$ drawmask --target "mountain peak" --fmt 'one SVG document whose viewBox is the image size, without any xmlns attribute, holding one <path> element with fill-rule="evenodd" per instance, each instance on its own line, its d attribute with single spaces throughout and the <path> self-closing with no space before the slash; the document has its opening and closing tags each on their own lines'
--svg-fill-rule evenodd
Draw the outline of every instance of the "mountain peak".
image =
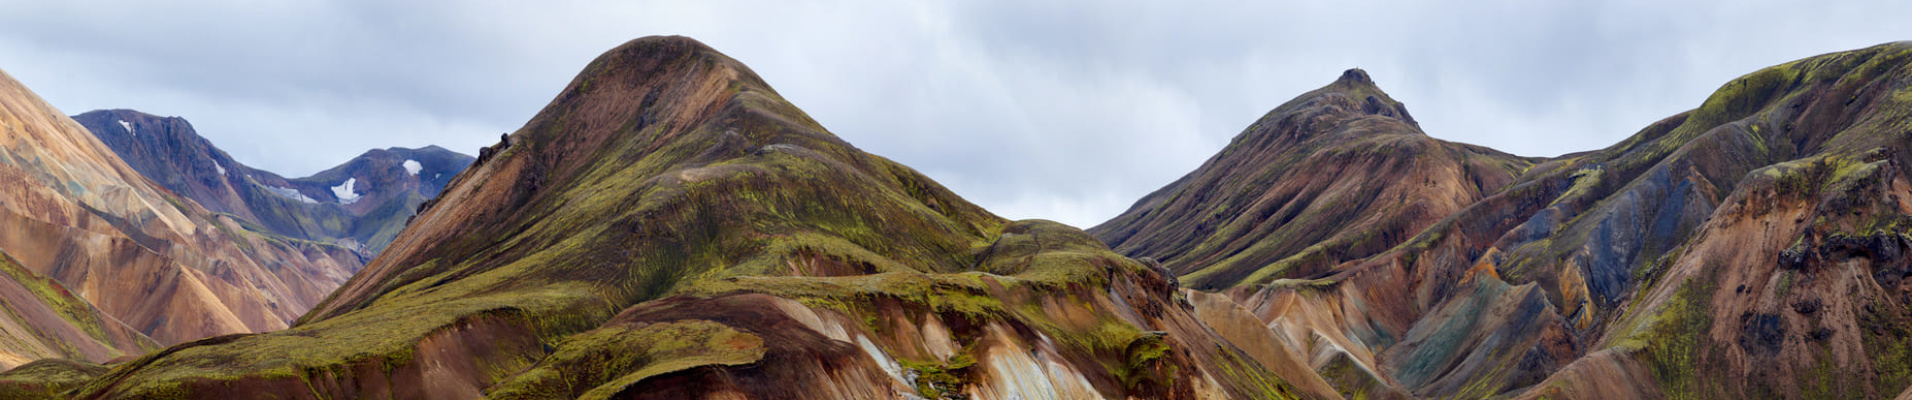
<svg viewBox="0 0 1912 400">
<path fill-rule="evenodd" d="M 593 82 L 632 84 L 652 80 L 657 77 L 688 72 L 695 76 L 708 76 L 715 73 L 723 78 L 761 83 L 759 79 L 747 68 L 700 41 L 684 36 L 648 36 L 631 40 L 604 53 L 590 63 L 584 71 L 577 76 L 569 89 L 578 90 L 595 89 L 590 87 Z"/>
<path fill-rule="evenodd" d="M 1418 123 L 1407 111 L 1404 104 L 1393 99 L 1377 85 L 1365 70 L 1358 68 L 1351 68 L 1346 70 L 1332 83 L 1320 89 L 1297 98 L 1299 100 L 1327 96 L 1332 100 L 1328 104 L 1340 104 L 1345 108 L 1351 110 L 1359 110 L 1361 114 L 1391 117 L 1418 128 Z M 1311 101 L 1303 104 L 1319 104 Z"/>
<path fill-rule="evenodd" d="M 1363 69 L 1357 68 L 1351 68 L 1344 71 L 1336 83 L 1357 84 L 1372 86 L 1374 83 L 1369 75 Z"/>
</svg>

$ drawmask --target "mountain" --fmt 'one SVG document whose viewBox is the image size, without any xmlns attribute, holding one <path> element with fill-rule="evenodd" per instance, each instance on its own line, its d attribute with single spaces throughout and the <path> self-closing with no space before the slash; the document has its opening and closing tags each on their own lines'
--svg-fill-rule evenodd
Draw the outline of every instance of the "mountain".
<svg viewBox="0 0 1912 400">
<path fill-rule="evenodd" d="M 1629 377 L 1676 397 L 1891 397 L 1912 385 L 1912 341 L 1912 258 L 1902 252 L 1912 245 L 1912 162 L 1912 41 L 1803 59 L 1761 70 L 1728 83 L 1697 109 L 1661 122 L 1617 146 L 1581 158 L 1546 178 L 1573 183 L 1548 207 L 1491 245 L 1507 254 L 1495 264 L 1511 278 L 1560 288 L 1553 300 L 1573 322 L 1593 354 L 1565 368 L 1570 372 L 1633 365 Z M 1570 389 L 1586 379 L 1562 374 L 1538 392 L 1574 394 Z"/>
<path fill-rule="evenodd" d="M 1302 164 L 1231 165 L 1234 154 L 1248 151 L 1307 158 L 1346 151 L 1275 141 L 1266 149 L 1246 148 L 1267 118 L 1203 168 L 1138 203 L 1137 209 L 1092 230 L 1129 254 L 1159 256 L 1171 265 L 1186 256 L 1208 257 L 1180 270 L 1230 300 L 1197 301 L 1197 309 L 1246 309 L 1258 319 L 1204 318 L 1236 343 L 1274 342 L 1275 353 L 1310 354 L 1315 375 L 1346 392 L 1376 397 L 1671 398 L 1882 398 L 1905 394 L 1912 378 L 1906 352 L 1912 320 L 1912 259 L 1903 252 L 1912 245 L 1912 187 L 1905 176 L 1912 133 L 1912 42 L 1813 57 L 1768 68 L 1729 82 L 1694 110 L 1661 120 L 1611 148 L 1514 165 L 1504 181 L 1498 169 L 1480 184 L 1454 186 L 1450 180 L 1400 179 L 1400 171 L 1383 167 L 1454 152 L 1380 152 L 1326 162 L 1385 173 L 1292 175 L 1271 185 L 1199 190 L 1205 176 L 1259 183 L 1258 175 L 1238 173 Z M 1219 199 L 1266 196 L 1285 205 L 1298 202 L 1280 188 L 1304 183 L 1330 188 L 1394 187 L 1337 198 L 1325 210 L 1305 208 L 1296 215 L 1302 235 L 1273 226 L 1267 235 L 1223 236 L 1222 246 L 1193 230 L 1150 230 L 1160 212 L 1186 219 L 1198 210 L 1216 210 L 1201 221 L 1263 221 L 1267 209 Z M 1202 249 L 1241 248 L 1243 239 L 1284 249 L 1319 249 L 1327 257 L 1314 267 L 1282 257 L 1248 280 L 1214 278 L 1233 258 L 1216 259 Z M 1370 247 L 1348 247 L 1334 234 L 1403 215 L 1427 227 L 1411 235 L 1379 234 Z M 1438 192 L 1421 201 L 1439 204 L 1477 190 L 1480 195 L 1443 214 L 1398 213 L 1400 198 L 1385 194 L 1404 187 Z M 1284 105 L 1334 102 L 1337 84 Z M 1347 122 L 1290 131 L 1304 137 L 1331 135 Z M 1364 109 L 1387 117 L 1387 100 Z M 1336 214 L 1336 207 L 1363 208 L 1360 213 Z"/>
<path fill-rule="evenodd" d="M 1646 398 L 1908 398 L 1912 389 L 1912 177 L 1912 41 L 1818 56 L 1760 70 L 1725 84 L 1695 109 L 1655 122 L 1613 147 L 1547 159 L 1524 158 L 1428 138 L 1404 109 L 1358 70 L 1273 110 L 1202 167 L 1090 233 L 1043 220 L 1006 221 L 906 167 L 859 150 L 823 129 L 739 62 L 688 38 L 651 37 L 631 41 L 598 57 L 525 126 L 479 152 L 371 263 L 283 331 L 196 339 L 108 367 L 80 361 L 38 361 L 0 374 L 0 393 L 47 398 L 817 398 Z M 147 249 L 185 252 L 158 240 L 210 213 L 185 200 L 160 209 L 144 198 L 169 198 L 122 164 L 96 162 L 106 145 L 73 140 L 77 128 L 27 93 L 0 105 L 8 133 L 0 176 L 7 214 L 68 216 L 67 229 L 0 235 L 0 249 L 27 238 L 94 233 Z M 65 281 L 12 292 L 0 279 L 0 297 L 28 291 L 52 305 Z M 76 307 L 66 323 L 91 326 Z"/>
<path fill-rule="evenodd" d="M 214 213 L 147 180 L 83 128 L 10 77 L 0 73 L 0 227 L 0 250 L 35 276 L 54 279 L 59 285 L 41 285 L 25 274 L 12 279 L 35 289 L 73 294 L 114 319 L 165 345 L 225 334 L 282 329 L 362 266 L 362 258 L 345 248 L 246 232 L 235 219 Z M 40 292 L 35 297 L 84 330 L 98 328 L 87 335 L 132 355 L 139 339 L 118 338 L 112 322 L 91 323 L 78 306 Z M 8 343 L 0 345 L 14 352 L 30 344 Z M 37 306 L 8 303 L 18 311 Z M 106 354 L 86 351 L 90 360 Z"/>
<path fill-rule="evenodd" d="M 305 178 L 290 179 L 240 163 L 196 133 L 191 124 L 183 118 L 155 116 L 131 110 L 96 110 L 73 117 L 140 173 L 164 187 L 197 202 L 216 213 L 232 214 L 253 229 L 292 238 L 332 243 L 358 250 L 368 259 L 386 246 L 421 203 L 437 195 L 451 178 L 473 161 L 472 157 L 434 146 L 417 149 L 395 148 L 371 150 L 339 166 Z"/>
<path fill-rule="evenodd" d="M 1331 84 L 1286 102 L 1256 121 L 1198 169 L 1141 199 L 1125 213 L 1088 230 L 1124 255 L 1157 259 L 1193 288 L 1212 289 L 1264 284 L 1276 279 L 1309 277 L 1331 272 L 1335 266 L 1382 252 L 1447 216 L 1508 185 L 1515 176 L 1536 162 L 1482 147 L 1442 141 L 1426 135 L 1404 106 L 1379 89 L 1364 71 L 1352 68 Z"/>
<path fill-rule="evenodd" d="M 1162 269 L 1118 255 L 1081 230 L 1042 220 L 1006 221 L 966 201 L 913 170 L 861 151 L 829 133 L 740 63 L 689 38 L 651 37 L 631 41 L 598 57 L 525 126 L 484 151 L 368 266 L 287 331 L 225 336 L 175 346 L 103 372 L 69 392 L 74 398 L 225 398 L 234 395 L 315 398 L 942 398 L 996 399 L 1048 395 L 1076 398 L 1271 398 L 1336 396 L 1322 382 L 1288 382 L 1199 322 L 1188 299 Z"/>
</svg>

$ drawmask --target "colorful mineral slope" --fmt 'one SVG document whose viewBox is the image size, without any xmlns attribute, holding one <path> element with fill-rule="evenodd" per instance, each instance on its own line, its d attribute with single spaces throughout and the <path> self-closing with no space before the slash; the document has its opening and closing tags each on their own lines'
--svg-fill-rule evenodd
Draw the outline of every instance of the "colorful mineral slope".
<svg viewBox="0 0 1912 400">
<path fill-rule="evenodd" d="M 152 183 L 122 161 L 99 140 L 10 77 L 0 73 L 0 227 L 0 249 L 36 275 L 49 277 L 102 311 L 165 345 L 222 334 L 282 329 L 362 266 L 361 257 L 341 247 L 249 233 L 234 219 L 211 212 Z"/>
<path fill-rule="evenodd" d="M 112 317 L 103 313 L 69 291 L 61 283 L 34 273 L 0 251 L 0 368 L 13 368 L 36 360 L 54 358 L 83 360 L 98 363 L 122 357 L 139 355 L 158 348 L 156 342 Z"/>
<path fill-rule="evenodd" d="M 1812 57 L 1762 70 L 1730 82 L 1694 110 L 1659 121 L 1609 149 L 1534 160 L 1430 138 L 1358 69 L 1269 113 L 1202 167 L 1089 233 L 1049 221 L 1004 221 L 906 167 L 860 151 L 827 132 L 739 63 L 690 39 L 655 37 L 632 41 L 599 57 L 527 125 L 486 149 L 407 225 L 383 254 L 285 331 L 208 338 L 178 345 L 108 368 L 75 361 L 39 361 L 0 375 L 0 392 L 55 398 L 476 398 L 517 399 L 842 398 L 1906 398 L 1912 380 L 1912 177 L 1912 42 Z M 89 210 L 145 198 L 138 186 L 116 191 L 8 184 L 51 195 L 8 197 L 7 209 L 78 218 L 66 232 L 108 235 L 131 245 L 176 236 L 194 207 L 156 208 L 131 224 Z M 8 166 L 103 152 L 102 146 L 38 147 L 6 146 Z M 58 176 L 134 176 L 110 163 Z"/>
<path fill-rule="evenodd" d="M 1380 252 L 1364 256 L 1327 239 L 1281 234 L 1230 237 L 1235 248 L 1335 249 L 1315 267 L 1267 257 L 1245 268 L 1275 271 L 1246 280 L 1216 280 L 1211 261 L 1178 261 L 1192 252 L 1151 253 L 1152 249 L 1205 249 L 1209 239 L 1185 229 L 1155 234 L 1129 228 L 1157 213 L 1189 209 L 1226 210 L 1201 221 L 1263 220 L 1250 206 L 1163 207 L 1191 194 L 1225 199 L 1239 192 L 1184 190 L 1237 153 L 1266 151 L 1312 157 L 1336 151 L 1297 146 L 1258 151 L 1234 146 L 1193 174 L 1143 201 L 1131 212 L 1094 230 L 1133 255 L 1155 255 L 1215 287 L 1257 316 L 1284 348 L 1272 353 L 1306 354 L 1317 375 L 1347 393 L 1399 397 L 1478 397 L 1504 395 L 1563 398 L 1661 397 L 1690 398 L 1877 398 L 1894 396 L 1912 383 L 1905 338 L 1912 329 L 1908 247 L 1912 244 L 1906 145 L 1912 144 L 1912 43 L 1897 43 L 1825 55 L 1767 68 L 1728 83 L 1697 109 L 1657 122 L 1622 143 L 1597 151 L 1538 161 L 1503 183 L 1470 187 L 1484 194 L 1411 236 L 1380 235 Z M 1394 186 L 1445 185 L 1438 181 L 1355 176 L 1356 181 L 1335 181 L 1329 173 L 1246 187 L 1253 195 L 1282 194 L 1279 188 L 1299 180 L 1330 188 L 1361 187 L 1381 178 Z M 1328 231 L 1370 220 L 1386 211 L 1357 213 L 1354 218 L 1287 222 L 1261 229 Z M 1339 197 L 1332 207 L 1365 207 L 1388 196 Z M 1334 100 L 1338 83 L 1284 106 Z M 1327 125 L 1293 134 L 1313 138 L 1346 129 Z M 1383 155 L 1377 166 L 1426 157 L 1420 154 Z M 1209 319 L 1210 325 L 1241 324 L 1238 320 Z M 1256 181 L 1230 172 L 1222 180 Z"/>
<path fill-rule="evenodd" d="M 1404 105 L 1389 98 L 1362 70 L 1353 69 L 1323 88 L 1301 95 L 1264 115 L 1198 169 L 1139 200 L 1130 210 L 1088 231 L 1128 256 L 1156 258 L 1195 289 L 1218 289 L 1326 274 L 1339 264 L 1377 254 L 1502 187 L 1534 162 L 1490 149 L 1434 139 L 1423 133 Z"/>
</svg>

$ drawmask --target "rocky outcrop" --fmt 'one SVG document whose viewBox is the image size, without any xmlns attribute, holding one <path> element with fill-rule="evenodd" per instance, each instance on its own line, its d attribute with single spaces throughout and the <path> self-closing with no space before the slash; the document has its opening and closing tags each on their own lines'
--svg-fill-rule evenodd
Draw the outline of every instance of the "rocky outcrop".
<svg viewBox="0 0 1912 400">
<path fill-rule="evenodd" d="M 330 243 L 354 249 L 368 259 L 384 248 L 419 206 L 437 195 L 451 179 L 473 161 L 471 157 L 435 146 L 418 149 L 396 148 L 371 150 L 339 166 L 304 178 L 290 179 L 240 163 L 197 134 L 189 122 L 180 117 L 159 117 L 131 110 L 96 110 L 73 117 L 141 174 L 173 192 L 194 200 L 213 212 L 233 215 L 263 232 L 292 238 Z"/>
</svg>

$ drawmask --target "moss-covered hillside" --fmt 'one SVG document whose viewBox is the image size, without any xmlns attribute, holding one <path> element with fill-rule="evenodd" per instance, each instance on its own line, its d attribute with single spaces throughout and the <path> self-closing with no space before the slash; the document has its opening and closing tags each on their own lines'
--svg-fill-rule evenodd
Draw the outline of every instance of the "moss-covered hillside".
<svg viewBox="0 0 1912 400">
<path fill-rule="evenodd" d="M 1088 230 L 1126 256 L 1157 258 L 1192 287 L 1211 290 L 1266 284 L 1277 279 L 1311 277 L 1331 272 L 1337 265 L 1383 252 L 1444 217 L 1500 189 L 1535 161 L 1481 147 L 1443 141 L 1425 135 L 1403 104 L 1390 98 L 1362 71 L 1355 68 L 1323 88 L 1300 95 L 1262 116 L 1198 169 L 1136 202 L 1127 212 Z"/>
<path fill-rule="evenodd" d="M 20 265 L 11 257 L 0 251 L 0 368 L 13 368 L 37 360 L 53 358 L 105 362 L 115 358 L 138 355 L 159 348 L 158 343 L 102 312 L 55 280 L 37 274 Z"/>
<path fill-rule="evenodd" d="M 1082 231 L 1046 221 L 1006 221 L 964 200 L 908 167 L 863 152 L 837 138 L 783 99 L 743 65 L 689 38 L 655 37 L 635 40 L 600 56 L 526 126 L 481 153 L 368 267 L 290 329 L 266 334 L 227 336 L 179 345 L 119 366 L 70 393 L 78 398 L 221 398 L 242 393 L 290 398 L 702 398 L 726 394 L 755 398 L 1011 398 L 1049 393 L 1074 398 L 1273 398 L 1334 396 L 1326 386 L 1289 384 L 1202 325 L 1165 271 L 1118 255 Z"/>
<path fill-rule="evenodd" d="M 1519 396 L 1557 398 L 1888 398 L 1908 389 L 1903 339 L 1912 319 L 1907 249 L 1912 243 L 1904 223 L 1912 212 L 1912 185 L 1907 184 L 1912 122 L 1912 43 L 1896 43 L 1819 56 L 1767 68 L 1727 83 L 1696 109 L 1652 124 L 1627 140 L 1606 149 L 1539 161 L 1503 186 L 1376 255 L 1339 264 L 1326 273 L 1267 281 L 1228 292 L 1239 305 L 1254 312 L 1296 354 L 1335 354 L 1313 359 L 1317 375 L 1354 394 L 1418 397 Z M 1333 181 L 1322 186 L 1345 187 L 1371 183 Z"/>
</svg>

